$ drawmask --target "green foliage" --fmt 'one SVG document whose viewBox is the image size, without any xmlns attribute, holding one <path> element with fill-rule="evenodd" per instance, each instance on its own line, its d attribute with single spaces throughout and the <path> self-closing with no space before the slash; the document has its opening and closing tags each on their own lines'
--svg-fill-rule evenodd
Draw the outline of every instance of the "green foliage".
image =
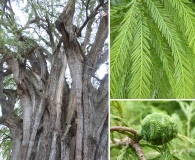
<svg viewBox="0 0 195 160">
<path fill-rule="evenodd" d="M 111 74 L 110 78 L 111 86 L 111 98 L 195 98 L 195 84 L 194 86 L 195 76 L 193 71 L 195 68 L 195 61 L 193 61 L 195 53 L 195 14 L 193 9 L 194 4 L 187 0 L 149 0 L 137 1 L 139 0 L 123 1 L 118 0 L 116 1 L 111 1 L 111 11 L 110 15 L 111 29 L 111 69 L 110 67 Z"/>
<path fill-rule="evenodd" d="M 184 113 L 187 119 L 187 135 L 188 137 L 193 135 L 190 135 L 191 128 L 191 124 L 190 124 L 193 117 L 194 117 L 195 113 L 195 102 L 194 101 L 189 105 L 188 103 L 184 102 L 179 102 L 180 105 L 182 110 Z"/>
<path fill-rule="evenodd" d="M 0 149 L 3 150 L 2 155 L 4 160 L 11 160 L 11 156 L 12 140 L 12 136 L 8 128 L 6 127 L 4 127 L 0 126 L 1 127 L 0 132 Z"/>
<path fill-rule="evenodd" d="M 10 76 L 5 77 L 4 82 L 4 88 L 7 89 L 16 89 L 16 84 L 13 78 L 13 75 L 8 75 Z"/>
<path fill-rule="evenodd" d="M 124 126 L 128 127 L 137 131 L 140 137 L 141 134 L 142 138 L 139 142 L 147 160 L 188 160 L 195 159 L 195 135 L 194 131 L 195 125 L 195 111 L 194 109 L 195 105 L 194 101 L 130 101 L 111 101 L 110 112 L 111 113 L 110 120 L 110 126 Z M 112 142 L 110 146 L 110 155 L 112 160 L 114 160 L 123 156 L 123 160 L 133 159 L 134 160 L 139 160 L 136 151 L 130 146 L 122 146 L 114 143 L 114 141 L 123 139 L 128 136 L 133 140 L 135 140 L 133 136 L 129 136 L 126 132 L 110 132 L 110 141 Z M 186 107 L 182 107 L 183 104 Z M 190 135 L 187 135 L 189 131 Z M 157 133 L 153 134 L 157 131 Z"/>
</svg>

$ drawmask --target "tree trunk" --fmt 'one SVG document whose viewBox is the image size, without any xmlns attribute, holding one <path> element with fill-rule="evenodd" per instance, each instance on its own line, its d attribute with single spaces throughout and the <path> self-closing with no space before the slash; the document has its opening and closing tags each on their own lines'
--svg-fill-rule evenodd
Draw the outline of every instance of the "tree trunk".
<svg viewBox="0 0 195 160">
<path fill-rule="evenodd" d="M 11 131 L 13 140 L 12 151 L 12 160 L 56 160 L 60 159 L 65 160 L 86 160 L 107 159 L 108 153 L 108 74 L 106 74 L 102 80 L 99 80 L 99 86 L 91 82 L 98 68 L 107 58 L 108 53 L 103 49 L 108 33 L 108 20 L 107 15 L 101 17 L 97 33 L 89 53 L 86 55 L 83 51 L 81 46 L 77 39 L 73 22 L 75 0 L 71 2 L 66 6 L 56 22 L 56 27 L 61 34 L 60 41 L 56 48 L 53 48 L 53 53 L 51 61 L 51 70 L 47 66 L 47 61 L 43 49 L 40 47 L 36 49 L 30 48 L 31 52 L 26 59 L 22 62 L 8 55 L 5 60 L 10 68 L 17 86 L 17 91 L 13 92 L 2 88 L 3 79 L 7 76 L 2 71 L 2 63 L 0 63 L 0 95 L 2 111 L 3 115 L 0 119 L 0 124 L 6 125 Z M 13 110 L 16 102 L 17 96 L 20 101 L 20 105 L 22 109 L 22 119 L 15 114 Z M 73 84 L 68 85 L 64 75 L 68 66 Z"/>
</svg>

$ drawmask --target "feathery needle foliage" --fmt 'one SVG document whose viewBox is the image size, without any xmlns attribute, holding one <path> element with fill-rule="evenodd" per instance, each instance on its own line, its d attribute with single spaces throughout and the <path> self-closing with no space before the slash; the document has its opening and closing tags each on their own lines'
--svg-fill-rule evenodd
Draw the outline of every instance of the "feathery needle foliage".
<svg viewBox="0 0 195 160">
<path fill-rule="evenodd" d="M 189 0 L 142 0 L 144 1 L 135 0 L 127 1 L 118 0 L 114 1 L 111 1 L 111 38 L 111 80 L 110 78 L 111 86 L 111 98 L 190 98 L 195 98 L 195 75 L 193 71 L 195 68 L 195 23 L 194 2 L 190 2 Z"/>
<path fill-rule="evenodd" d="M 131 2 L 133 3 L 128 5 L 131 6 L 128 11 L 122 22 L 124 24 L 120 27 L 119 32 L 120 30 L 119 34 L 115 40 L 115 42 L 112 48 L 111 66 L 111 70 L 116 71 L 115 74 L 110 74 L 112 75 L 110 76 L 114 75 L 117 77 L 117 81 L 113 78 L 110 79 L 113 79 L 113 83 L 111 83 L 111 88 L 113 88 L 114 90 L 115 87 L 119 89 L 124 87 L 124 84 L 123 84 L 125 76 L 123 77 L 121 78 L 121 72 L 123 71 L 123 68 L 125 64 L 125 60 L 128 56 L 129 48 L 132 38 L 133 34 L 132 32 L 135 28 L 136 18 L 135 20 L 135 15 L 137 15 L 137 9 L 138 11 L 136 0 L 135 0 Z M 123 92 L 118 91 L 120 92 L 117 93 L 121 96 L 123 96 Z M 120 64 L 118 61 L 120 58 Z M 117 10 L 116 13 L 117 15 Z M 120 81 L 120 77 L 121 79 Z"/>
</svg>

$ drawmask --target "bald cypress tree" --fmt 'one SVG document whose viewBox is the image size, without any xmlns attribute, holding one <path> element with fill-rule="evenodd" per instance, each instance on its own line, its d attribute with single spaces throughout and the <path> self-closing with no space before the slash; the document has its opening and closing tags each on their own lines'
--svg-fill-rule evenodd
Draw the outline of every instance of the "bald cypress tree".
<svg viewBox="0 0 195 160">
<path fill-rule="evenodd" d="M 17 2 L 8 0 L 0 1 L 1 17 L 0 36 L 0 101 L 2 113 L 0 120 L 0 124 L 6 126 L 9 131 L 12 144 L 11 155 L 11 159 L 16 160 L 28 160 L 32 159 L 43 160 L 68 159 L 66 160 L 97 159 L 107 159 L 108 127 L 108 49 L 106 40 L 108 35 L 108 14 L 107 12 L 108 2 L 100 3 L 92 0 L 86 1 L 78 1 L 74 0 L 64 1 L 59 0 L 55 1 L 50 0 L 46 1 L 42 1 L 26 0 Z M 6 146 L 6 139 L 1 144 Z"/>
</svg>

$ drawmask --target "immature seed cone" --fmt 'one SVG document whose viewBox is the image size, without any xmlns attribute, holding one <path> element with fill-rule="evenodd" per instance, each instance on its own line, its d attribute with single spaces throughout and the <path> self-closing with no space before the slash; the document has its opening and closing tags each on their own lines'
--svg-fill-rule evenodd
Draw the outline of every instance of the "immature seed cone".
<svg viewBox="0 0 195 160">
<path fill-rule="evenodd" d="M 161 145 L 166 143 L 175 138 L 178 133 L 178 129 L 176 124 L 172 121 L 171 117 L 165 114 L 159 113 L 154 113 L 149 115 L 148 115 L 143 119 L 141 129 L 141 137 L 152 144 L 157 145 Z"/>
</svg>

